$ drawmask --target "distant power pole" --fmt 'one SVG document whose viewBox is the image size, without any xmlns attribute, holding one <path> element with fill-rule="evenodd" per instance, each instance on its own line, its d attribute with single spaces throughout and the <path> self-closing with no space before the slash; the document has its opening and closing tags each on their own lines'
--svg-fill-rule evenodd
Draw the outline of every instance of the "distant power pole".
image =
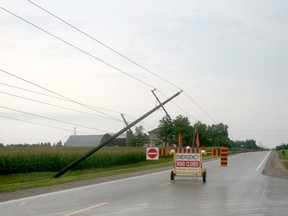
<svg viewBox="0 0 288 216">
<path fill-rule="evenodd" d="M 77 135 L 76 127 L 74 127 L 74 135 Z"/>
</svg>

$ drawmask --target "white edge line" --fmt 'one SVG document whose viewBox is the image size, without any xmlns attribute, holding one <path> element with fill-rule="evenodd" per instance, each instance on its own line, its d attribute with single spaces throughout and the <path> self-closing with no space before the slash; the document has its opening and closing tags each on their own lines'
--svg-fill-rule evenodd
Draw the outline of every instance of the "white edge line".
<svg viewBox="0 0 288 216">
<path fill-rule="evenodd" d="M 99 183 L 94 184 L 80 187 L 69 189 L 67 189 L 59 191 L 47 193 L 42 194 L 33 196 L 25 197 L 17 199 L 0 202 L 0 205 L 7 204 L 15 202 L 23 201 L 27 200 L 26 201 L 33 199 L 39 198 L 52 195 L 59 194 L 71 191 L 75 191 L 93 187 L 107 184 L 120 182 L 132 179 L 136 179 L 149 176 L 170 172 L 171 170 L 166 170 L 164 171 L 163 171 L 147 174 L 131 177 L 115 180 Z M 203 164 L 214 163 L 219 161 L 217 160 L 213 160 L 211 161 L 203 162 Z M 172 169 L 172 165 L 171 168 Z"/>
<path fill-rule="evenodd" d="M 271 151 L 265 156 L 265 157 L 257 168 L 256 171 L 258 171 L 262 165 L 268 157 L 270 155 Z"/>
</svg>

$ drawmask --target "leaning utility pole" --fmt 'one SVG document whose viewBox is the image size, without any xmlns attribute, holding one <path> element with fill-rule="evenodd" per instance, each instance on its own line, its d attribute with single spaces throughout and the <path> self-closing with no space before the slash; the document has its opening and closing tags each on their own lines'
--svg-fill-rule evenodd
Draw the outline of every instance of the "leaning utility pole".
<svg viewBox="0 0 288 216">
<path fill-rule="evenodd" d="M 87 153 L 80 158 L 71 163 L 54 175 L 54 178 L 57 178 L 61 176 L 68 171 L 79 164 L 81 162 L 86 159 L 99 150 L 107 144 L 114 140 L 117 137 L 132 127 L 157 110 L 165 104 L 169 102 L 169 101 L 173 99 L 181 93 L 183 91 L 181 91 L 169 98 L 161 104 L 160 104 L 145 114 L 141 117 L 137 119 L 133 122 L 109 138 L 101 144 L 97 146 L 92 149 Z"/>
</svg>

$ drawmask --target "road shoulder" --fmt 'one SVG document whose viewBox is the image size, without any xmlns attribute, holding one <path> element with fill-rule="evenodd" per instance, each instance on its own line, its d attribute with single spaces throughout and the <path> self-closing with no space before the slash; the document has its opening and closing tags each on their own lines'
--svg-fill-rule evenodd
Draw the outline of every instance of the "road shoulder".
<svg viewBox="0 0 288 216">
<path fill-rule="evenodd" d="M 288 179 L 288 171 L 284 166 L 282 160 L 280 159 L 279 158 L 277 151 L 272 151 L 267 161 L 263 170 L 262 174 L 269 176 L 271 176 Z"/>
</svg>

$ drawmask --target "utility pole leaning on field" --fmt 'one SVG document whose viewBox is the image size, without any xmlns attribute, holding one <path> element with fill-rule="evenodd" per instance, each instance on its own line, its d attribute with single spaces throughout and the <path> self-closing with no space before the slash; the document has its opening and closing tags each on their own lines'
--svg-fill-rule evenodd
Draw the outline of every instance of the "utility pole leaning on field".
<svg viewBox="0 0 288 216">
<path fill-rule="evenodd" d="M 53 176 L 55 177 L 53 178 L 57 178 L 61 176 L 68 171 L 79 164 L 81 162 L 89 157 L 93 154 L 112 141 L 120 135 L 135 125 L 144 119 L 164 105 L 179 95 L 182 91 L 180 91 L 169 98 L 162 103 L 161 103 L 157 106 L 130 124 L 109 138 L 101 144 L 97 146 L 92 149 L 87 153 L 80 158 L 74 161 L 65 167 Z"/>
</svg>

